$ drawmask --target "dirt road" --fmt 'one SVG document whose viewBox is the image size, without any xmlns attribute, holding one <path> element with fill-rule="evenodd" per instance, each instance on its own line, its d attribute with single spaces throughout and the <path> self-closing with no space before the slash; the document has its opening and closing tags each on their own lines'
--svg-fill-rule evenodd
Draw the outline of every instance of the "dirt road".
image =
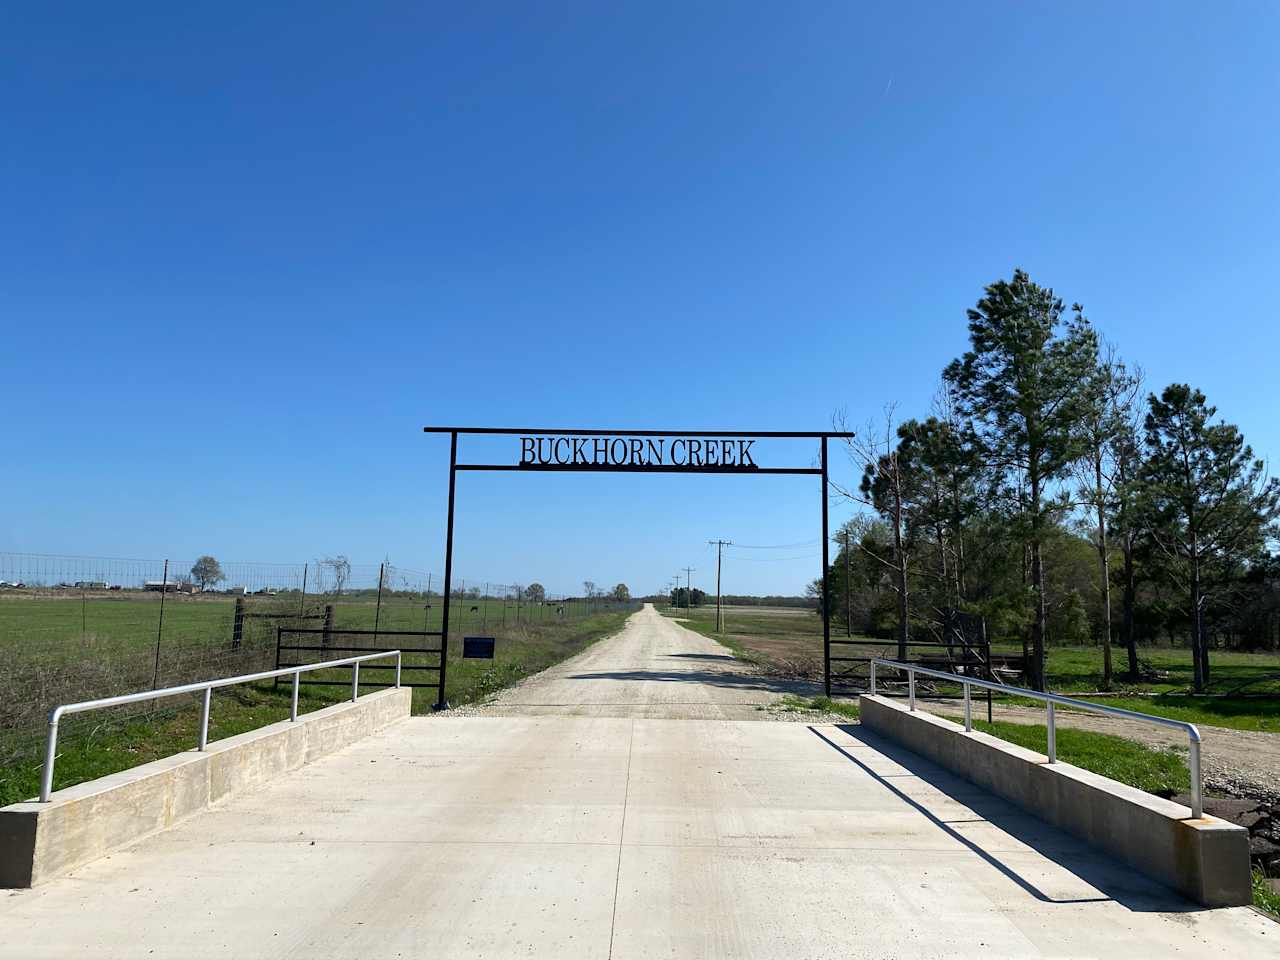
<svg viewBox="0 0 1280 960">
<path fill-rule="evenodd" d="M 715 642 L 677 625 L 647 604 L 617 634 L 600 641 L 578 655 L 528 679 L 479 707 L 465 709 L 463 713 L 501 716 L 556 715 L 644 718 L 724 719 L 777 719 L 759 709 L 785 693 L 813 696 L 821 690 L 816 684 L 763 676 Z"/>
</svg>

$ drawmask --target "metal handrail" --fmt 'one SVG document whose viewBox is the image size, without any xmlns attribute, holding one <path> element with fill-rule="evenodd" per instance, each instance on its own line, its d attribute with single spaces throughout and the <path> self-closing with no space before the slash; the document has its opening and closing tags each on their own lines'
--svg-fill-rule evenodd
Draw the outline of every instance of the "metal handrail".
<svg viewBox="0 0 1280 960">
<path fill-rule="evenodd" d="M 966 732 L 973 732 L 970 687 L 974 686 L 999 692 L 1041 700 L 1046 703 L 1047 731 L 1047 757 L 1050 764 L 1057 762 L 1055 705 L 1062 705 L 1086 711 L 1156 724 L 1185 732 L 1189 739 L 1189 758 L 1191 807 L 1193 819 L 1203 818 L 1203 794 L 1201 768 L 1201 735 L 1196 726 L 1190 723 L 1099 704 L 1074 698 L 991 682 L 881 658 L 870 658 L 870 694 L 875 695 L 877 678 L 876 669 L 878 665 L 907 671 L 909 710 L 915 711 L 916 689 L 915 677 L 917 673 L 941 679 L 949 682 L 962 684 L 964 693 L 964 724 Z"/>
<path fill-rule="evenodd" d="M 360 662 L 395 656 L 395 688 L 401 687 L 401 650 L 392 650 L 244 675 L 57 706 L 50 712 L 48 734 L 39 801 L 49 803 L 52 790 L 59 721 L 63 715 L 88 711 L 113 706 L 203 691 L 202 711 L 197 750 L 203 751 L 207 748 L 212 689 L 288 675 L 293 676 L 290 716 L 290 722 L 297 720 L 300 675 L 305 672 L 352 665 L 352 703 L 358 699 Z"/>
</svg>

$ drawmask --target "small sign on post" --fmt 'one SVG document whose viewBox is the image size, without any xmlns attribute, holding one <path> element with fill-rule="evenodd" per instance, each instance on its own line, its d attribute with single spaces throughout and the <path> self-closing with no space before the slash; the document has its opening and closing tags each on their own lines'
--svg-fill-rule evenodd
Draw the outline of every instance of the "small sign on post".
<svg viewBox="0 0 1280 960">
<path fill-rule="evenodd" d="M 463 659 L 493 659 L 495 652 L 495 637 L 464 637 L 463 644 Z"/>
</svg>

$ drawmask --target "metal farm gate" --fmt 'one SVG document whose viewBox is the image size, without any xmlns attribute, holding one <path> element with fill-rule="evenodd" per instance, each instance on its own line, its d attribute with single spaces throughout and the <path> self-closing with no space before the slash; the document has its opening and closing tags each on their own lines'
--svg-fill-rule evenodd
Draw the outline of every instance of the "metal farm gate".
<svg viewBox="0 0 1280 960">
<path fill-rule="evenodd" d="M 318 628 L 284 627 L 277 628 L 276 670 L 329 659 L 398 648 L 402 654 L 401 671 L 408 675 L 400 681 L 402 686 L 437 690 L 436 709 L 445 707 L 444 689 L 446 674 L 444 631 L 419 631 L 340 629 L 329 626 Z M 376 687 L 394 686 L 395 664 L 366 663 L 360 667 L 361 684 Z M 305 684 L 349 686 L 349 681 L 308 674 L 298 682 Z"/>
</svg>

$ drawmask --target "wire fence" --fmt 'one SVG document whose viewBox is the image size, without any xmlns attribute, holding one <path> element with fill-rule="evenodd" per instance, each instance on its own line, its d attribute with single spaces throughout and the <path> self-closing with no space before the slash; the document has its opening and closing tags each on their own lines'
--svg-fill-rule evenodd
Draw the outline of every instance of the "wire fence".
<svg viewBox="0 0 1280 960">
<path fill-rule="evenodd" d="M 341 556 L 294 563 L 220 562 L 215 570 L 197 560 L 155 560 L 14 553 L 0 553 L 0 764 L 27 753 L 53 705 L 271 668 L 275 664 L 278 628 L 327 626 L 337 630 L 441 630 L 443 619 L 442 578 L 437 574 L 392 564 L 353 564 Z M 450 633 L 505 631 L 591 616 L 605 606 L 605 597 L 548 592 L 540 583 L 512 584 L 456 576 L 450 598 Z M 95 726 L 129 717 L 123 707 L 109 717 L 87 714 L 73 719 L 63 739 L 92 733 Z M 156 705 L 140 704 L 133 710 L 153 712 Z"/>
</svg>

